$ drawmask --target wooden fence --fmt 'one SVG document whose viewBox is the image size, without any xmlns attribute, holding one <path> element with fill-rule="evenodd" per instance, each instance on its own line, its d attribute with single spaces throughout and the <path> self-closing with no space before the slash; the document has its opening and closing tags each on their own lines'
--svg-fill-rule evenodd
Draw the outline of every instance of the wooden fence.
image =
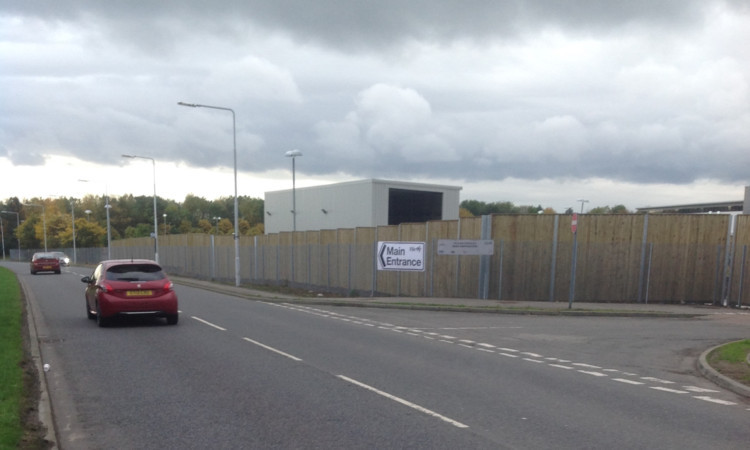
<svg viewBox="0 0 750 450">
<path fill-rule="evenodd" d="M 291 232 L 240 238 L 240 278 L 243 283 L 280 284 L 347 294 L 484 298 L 506 300 L 567 301 L 573 296 L 575 301 L 598 302 L 708 303 L 738 306 L 750 304 L 750 287 L 745 280 L 749 276 L 750 216 L 707 215 L 579 215 L 576 240 L 571 230 L 571 215 L 494 215 L 485 220 L 478 218 L 365 228 Z M 189 234 L 159 236 L 159 261 L 171 274 L 227 281 L 235 281 L 233 237 Z M 377 241 L 426 242 L 425 272 L 377 271 L 375 257 Z M 494 254 L 488 258 L 487 290 L 480 286 L 481 256 L 449 256 L 437 254 L 437 240 L 442 239 L 480 239 L 483 234 L 494 241 Z M 150 237 L 115 241 L 111 250 L 113 258 L 154 257 L 153 241 Z M 572 277 L 573 243 L 577 242 L 576 274 Z"/>
</svg>

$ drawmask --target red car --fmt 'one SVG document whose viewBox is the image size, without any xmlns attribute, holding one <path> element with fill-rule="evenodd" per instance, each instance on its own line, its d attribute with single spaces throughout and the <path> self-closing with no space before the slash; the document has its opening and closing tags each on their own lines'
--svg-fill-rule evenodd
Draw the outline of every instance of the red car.
<svg viewBox="0 0 750 450">
<path fill-rule="evenodd" d="M 53 272 L 57 274 L 61 274 L 61 269 L 60 262 L 57 256 L 52 253 L 35 253 L 32 257 L 30 264 L 30 273 L 34 275 L 40 272 Z"/>
<path fill-rule="evenodd" d="M 89 319 L 96 319 L 99 326 L 104 327 L 113 319 L 119 316 L 134 315 L 148 315 L 166 318 L 168 324 L 173 325 L 178 323 L 178 300 L 173 288 L 173 284 L 155 261 L 142 259 L 130 259 L 126 260 L 110 260 L 99 262 L 91 276 L 84 277 L 80 280 L 88 285 L 85 290 L 86 312 Z"/>
</svg>

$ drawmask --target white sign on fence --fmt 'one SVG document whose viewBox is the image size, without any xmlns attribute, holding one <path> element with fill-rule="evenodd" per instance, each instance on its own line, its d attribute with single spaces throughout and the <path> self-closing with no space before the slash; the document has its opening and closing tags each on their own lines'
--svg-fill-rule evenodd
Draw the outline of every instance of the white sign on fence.
<svg viewBox="0 0 750 450">
<path fill-rule="evenodd" d="M 494 240 L 448 240 L 440 239 L 438 242 L 438 255 L 490 255 L 494 254 Z"/>
<path fill-rule="evenodd" d="M 424 250 L 425 246 L 425 242 L 389 242 L 379 241 L 376 256 L 378 270 L 415 271 L 425 271 L 425 266 L 424 261 L 425 257 Z"/>
</svg>

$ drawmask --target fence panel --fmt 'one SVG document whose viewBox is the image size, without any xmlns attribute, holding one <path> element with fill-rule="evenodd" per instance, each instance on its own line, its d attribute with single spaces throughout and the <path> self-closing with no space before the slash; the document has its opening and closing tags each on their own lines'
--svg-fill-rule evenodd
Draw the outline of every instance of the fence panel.
<svg viewBox="0 0 750 450">
<path fill-rule="evenodd" d="M 729 233 L 729 215 L 580 215 L 578 223 L 578 243 L 575 297 L 577 301 L 621 302 L 715 302 L 724 298 L 741 305 L 750 303 L 750 256 L 742 251 L 750 245 L 750 219 L 746 216 L 738 217 L 734 234 Z M 245 282 L 289 283 L 347 293 L 355 291 L 359 294 L 428 296 L 477 298 L 479 291 L 480 258 L 476 256 L 436 256 L 436 244 L 438 239 L 479 239 L 482 235 L 482 218 L 382 227 L 281 233 L 240 239 L 241 280 Z M 537 215 L 493 215 L 488 233 L 495 242 L 495 252 L 489 263 L 489 298 L 508 300 L 566 301 L 569 295 L 573 237 L 569 216 Z M 232 236 L 215 236 L 213 247 L 209 235 L 166 235 L 160 239 L 160 260 L 170 274 L 234 280 L 234 241 Z M 376 271 L 374 248 L 377 241 L 426 242 L 425 272 Z M 154 258 L 153 238 L 114 240 L 111 251 L 113 258 Z M 104 258 L 105 249 L 77 249 L 78 263 L 93 264 Z"/>
</svg>

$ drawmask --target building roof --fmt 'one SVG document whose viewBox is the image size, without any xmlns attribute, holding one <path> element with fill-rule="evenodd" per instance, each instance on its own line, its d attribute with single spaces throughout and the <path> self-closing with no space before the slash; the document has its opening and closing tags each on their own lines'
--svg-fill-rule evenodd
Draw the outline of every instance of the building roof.
<svg viewBox="0 0 750 450">
<path fill-rule="evenodd" d="M 743 212 L 743 199 L 737 201 L 717 202 L 676 205 L 658 206 L 652 206 L 636 208 L 636 211 L 640 213 L 677 213 L 681 214 L 719 212 Z"/>
</svg>

